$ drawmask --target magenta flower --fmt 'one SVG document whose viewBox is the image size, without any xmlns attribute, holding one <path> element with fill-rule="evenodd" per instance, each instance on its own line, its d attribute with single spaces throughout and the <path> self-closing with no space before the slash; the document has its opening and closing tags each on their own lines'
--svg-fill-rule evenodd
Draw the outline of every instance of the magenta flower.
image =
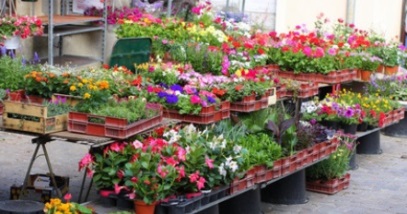
<svg viewBox="0 0 407 214">
<path fill-rule="evenodd" d="M 312 51 L 311 47 L 307 46 L 305 47 L 304 47 L 302 52 L 307 56 L 310 57 L 312 56 Z"/>
<path fill-rule="evenodd" d="M 201 103 L 201 98 L 200 97 L 196 95 L 192 95 L 190 98 L 190 102 L 193 104 L 197 104 Z"/>
<path fill-rule="evenodd" d="M 189 179 L 191 183 L 197 182 L 199 180 L 200 174 L 199 176 L 199 171 L 194 172 L 196 173 L 192 173 L 189 175 Z"/>
<path fill-rule="evenodd" d="M 92 155 L 89 153 L 88 153 L 80 160 L 79 165 L 79 171 L 85 167 L 86 167 L 92 163 L 93 162 Z"/>
</svg>

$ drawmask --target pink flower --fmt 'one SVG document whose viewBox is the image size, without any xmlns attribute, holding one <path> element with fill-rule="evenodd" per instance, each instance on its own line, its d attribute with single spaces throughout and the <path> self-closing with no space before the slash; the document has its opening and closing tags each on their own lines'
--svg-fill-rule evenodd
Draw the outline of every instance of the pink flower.
<svg viewBox="0 0 407 214">
<path fill-rule="evenodd" d="M 110 150 L 117 152 L 121 151 L 121 148 L 118 142 L 116 142 L 110 145 Z"/>
<path fill-rule="evenodd" d="M 89 166 L 93 161 L 92 156 L 90 153 L 88 153 L 80 160 L 79 165 L 79 171 L 85 167 Z"/>
<path fill-rule="evenodd" d="M 332 56 L 335 56 L 337 53 L 337 49 L 333 48 L 331 48 L 328 50 L 328 54 Z"/>
<path fill-rule="evenodd" d="M 197 185 L 197 189 L 200 190 L 205 186 L 206 181 L 204 177 L 200 177 L 196 184 Z"/>
<path fill-rule="evenodd" d="M 173 166 L 174 166 L 179 163 L 177 162 L 179 161 L 177 161 L 172 157 L 167 158 L 165 160 L 166 164 Z"/>
<path fill-rule="evenodd" d="M 132 143 L 132 144 L 135 149 L 140 149 L 144 146 L 143 145 L 140 141 L 136 140 Z"/>
<path fill-rule="evenodd" d="M 177 156 L 180 161 L 185 161 L 186 159 L 186 150 L 181 147 L 179 147 L 177 151 Z"/>
<path fill-rule="evenodd" d="M 67 193 L 66 195 L 65 193 L 64 200 L 66 200 L 68 203 L 70 201 L 72 197 L 71 193 Z"/>
<path fill-rule="evenodd" d="M 125 186 L 119 186 L 116 182 L 114 185 L 114 190 L 116 194 L 119 194 L 122 189 L 127 190 L 129 189 Z"/>
<path fill-rule="evenodd" d="M 167 169 L 160 165 L 159 167 L 158 165 L 157 171 L 161 178 L 165 178 L 168 174 L 168 173 Z"/>
<path fill-rule="evenodd" d="M 196 95 L 192 95 L 190 98 L 190 102 L 193 104 L 199 104 L 201 102 L 201 98 L 200 97 Z"/>
<path fill-rule="evenodd" d="M 185 170 L 184 166 L 183 166 L 176 168 L 178 171 L 179 177 L 178 178 L 179 180 L 184 177 L 185 177 Z"/>
<path fill-rule="evenodd" d="M 199 171 L 196 171 L 196 172 L 189 175 L 190 182 L 192 183 L 197 182 L 200 176 L 199 173 Z"/>
<path fill-rule="evenodd" d="M 302 52 L 307 56 L 310 57 L 312 54 L 312 50 L 309 46 L 305 46 L 307 47 L 304 47 Z"/>
<path fill-rule="evenodd" d="M 86 170 L 87 176 L 91 178 L 92 176 L 93 178 L 94 171 L 92 169 L 88 168 Z"/>
<path fill-rule="evenodd" d="M 205 158 L 205 162 L 209 169 L 212 169 L 214 167 L 213 164 L 214 160 L 211 159 L 207 157 Z"/>
</svg>

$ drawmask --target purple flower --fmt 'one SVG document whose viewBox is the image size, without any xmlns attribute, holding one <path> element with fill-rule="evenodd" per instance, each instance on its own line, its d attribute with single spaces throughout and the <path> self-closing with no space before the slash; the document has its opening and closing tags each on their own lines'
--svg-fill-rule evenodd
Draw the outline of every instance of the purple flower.
<svg viewBox="0 0 407 214">
<path fill-rule="evenodd" d="M 172 95 L 168 94 L 166 97 L 166 102 L 169 104 L 174 104 L 178 102 L 178 97 L 176 95 Z"/>
<path fill-rule="evenodd" d="M 315 125 L 317 123 L 316 119 L 311 119 L 310 122 L 311 125 Z"/>
<path fill-rule="evenodd" d="M 157 92 L 159 93 L 157 94 L 159 98 L 163 98 L 167 96 L 167 93 L 162 91 L 161 92 Z"/>
<path fill-rule="evenodd" d="M 170 89 L 174 91 L 179 91 L 181 94 L 183 91 L 183 87 L 177 84 L 175 84 L 171 86 Z"/>
<path fill-rule="evenodd" d="M 350 118 L 354 116 L 354 110 L 351 108 L 347 108 L 345 112 L 344 111 L 344 115 L 346 118 Z"/>
<path fill-rule="evenodd" d="M 207 99 L 209 103 L 216 103 L 216 99 L 212 98 L 214 97 L 208 96 L 207 95 Z"/>
</svg>

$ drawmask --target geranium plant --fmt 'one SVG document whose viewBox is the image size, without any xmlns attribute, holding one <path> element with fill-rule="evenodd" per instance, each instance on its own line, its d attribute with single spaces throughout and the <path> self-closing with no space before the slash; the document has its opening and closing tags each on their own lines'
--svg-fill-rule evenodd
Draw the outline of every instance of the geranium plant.
<svg viewBox="0 0 407 214">
<path fill-rule="evenodd" d="M 0 36 L 4 39 L 14 36 L 17 36 L 23 39 L 28 38 L 26 37 L 41 35 L 43 34 L 43 26 L 41 20 L 35 17 L 25 16 L 5 16 L 0 19 Z"/>
</svg>

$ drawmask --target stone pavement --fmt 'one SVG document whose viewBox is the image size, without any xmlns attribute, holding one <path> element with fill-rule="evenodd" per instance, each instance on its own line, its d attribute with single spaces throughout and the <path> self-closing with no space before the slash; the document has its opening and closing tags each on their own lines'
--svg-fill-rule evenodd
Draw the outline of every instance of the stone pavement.
<svg viewBox="0 0 407 214">
<path fill-rule="evenodd" d="M 357 155 L 358 169 L 351 171 L 351 183 L 348 189 L 331 196 L 314 193 L 309 193 L 309 202 L 301 205 L 275 205 L 263 203 L 263 209 L 265 214 L 278 213 L 357 213 L 371 213 L 375 214 L 386 213 L 407 213 L 407 139 L 388 137 L 381 134 L 381 146 L 383 150 L 383 154 L 379 155 Z M 31 142 L 30 136 L 0 131 L 0 200 L 5 200 L 9 199 L 9 189 L 13 184 L 18 185 L 22 184 L 28 165 L 35 147 Z M 82 176 L 82 172 L 78 172 L 78 161 L 87 153 L 88 147 L 83 145 L 60 141 L 55 141 L 47 144 L 47 148 L 52 164 L 53 169 L 57 175 L 66 176 L 70 176 L 70 191 L 75 201 L 77 200 L 81 183 Z M 41 156 L 37 158 L 31 173 L 45 173 L 48 171 L 44 157 Z M 107 213 L 113 209 L 107 209 L 100 206 L 96 206 L 96 210 L 100 213 Z M 95 190 L 93 188 L 88 200 L 95 200 L 98 198 Z"/>
</svg>

